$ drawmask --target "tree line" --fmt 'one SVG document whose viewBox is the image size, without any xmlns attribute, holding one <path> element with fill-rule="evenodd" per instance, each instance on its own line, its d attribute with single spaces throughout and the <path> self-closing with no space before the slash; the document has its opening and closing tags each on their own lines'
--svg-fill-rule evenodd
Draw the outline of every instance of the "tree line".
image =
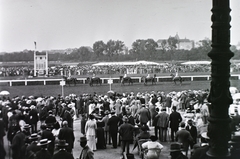
<svg viewBox="0 0 240 159">
<path fill-rule="evenodd" d="M 169 39 L 161 41 L 160 45 L 152 39 L 138 39 L 132 43 L 132 48 L 128 50 L 123 41 L 117 40 L 109 40 L 106 44 L 102 41 L 97 41 L 94 43 L 92 48 L 83 46 L 79 48 L 72 49 L 71 53 L 66 53 L 56 52 L 52 53 L 49 50 L 49 61 L 69 61 L 74 62 L 97 61 L 135 61 L 140 60 L 163 61 L 173 61 L 205 60 L 209 60 L 208 54 L 211 49 L 211 41 L 208 39 L 199 40 L 198 45 L 200 46 L 190 49 L 192 50 L 181 50 L 177 49 L 178 40 L 171 36 Z M 25 51 L 9 53 L 4 54 L 0 55 L 0 62 L 12 62 L 33 61 L 34 57 L 34 50 L 25 50 Z M 231 49 L 234 53 L 234 57 L 231 59 L 240 59 L 240 50 L 236 50 L 236 46 L 231 46 Z"/>
</svg>

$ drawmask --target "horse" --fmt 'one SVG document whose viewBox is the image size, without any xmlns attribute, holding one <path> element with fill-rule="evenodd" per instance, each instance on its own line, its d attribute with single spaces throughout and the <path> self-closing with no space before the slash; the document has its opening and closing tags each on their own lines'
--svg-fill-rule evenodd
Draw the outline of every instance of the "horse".
<svg viewBox="0 0 240 159">
<path fill-rule="evenodd" d="M 182 84 L 183 78 L 181 76 L 177 76 L 177 78 L 174 74 L 170 74 L 170 76 L 171 76 L 173 81 L 175 84 L 176 86 L 176 81 L 179 81 L 181 86 Z"/>
<path fill-rule="evenodd" d="M 97 86 L 98 84 L 101 85 L 101 79 L 98 77 L 87 77 L 87 81 L 88 81 L 90 86 L 93 86 L 94 82 Z"/>
<path fill-rule="evenodd" d="M 153 75 L 155 76 L 147 77 L 143 76 L 141 79 L 144 83 L 144 85 L 147 85 L 147 82 L 151 82 L 153 84 L 151 85 L 156 84 L 156 74 Z"/>
<path fill-rule="evenodd" d="M 133 81 L 132 81 L 131 77 L 124 77 L 120 76 L 120 81 L 121 85 L 124 85 L 125 81 L 127 83 L 129 83 L 129 86 L 130 84 L 133 85 Z"/>
<path fill-rule="evenodd" d="M 71 77 L 69 77 L 63 76 L 63 78 L 67 85 L 68 83 L 69 87 L 73 82 L 74 86 L 76 86 L 77 80 L 77 78 Z"/>
</svg>

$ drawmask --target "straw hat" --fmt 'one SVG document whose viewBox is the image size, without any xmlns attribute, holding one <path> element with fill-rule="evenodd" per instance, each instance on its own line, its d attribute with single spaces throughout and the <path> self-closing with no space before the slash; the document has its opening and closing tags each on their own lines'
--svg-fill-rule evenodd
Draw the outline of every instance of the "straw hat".
<svg viewBox="0 0 240 159">
<path fill-rule="evenodd" d="M 68 145 L 68 143 L 66 143 L 66 140 L 59 140 L 58 144 L 55 145 L 58 147 L 67 147 Z"/>
<path fill-rule="evenodd" d="M 41 140 L 40 140 L 38 144 L 37 145 L 37 146 L 41 146 L 49 144 L 51 141 L 47 139 L 43 139 Z"/>
</svg>

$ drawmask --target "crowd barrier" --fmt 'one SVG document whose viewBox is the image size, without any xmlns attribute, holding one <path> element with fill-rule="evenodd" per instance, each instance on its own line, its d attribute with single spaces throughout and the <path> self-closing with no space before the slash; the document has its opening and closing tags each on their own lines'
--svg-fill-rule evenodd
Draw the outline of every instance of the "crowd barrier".
<svg viewBox="0 0 240 159">
<path fill-rule="evenodd" d="M 31 85 L 60 85 L 60 81 L 64 80 L 60 78 L 57 79 L 31 79 L 13 80 L 0 80 L 0 84 L 2 85 L 15 86 L 26 85 L 24 86 Z M 202 81 L 211 80 L 211 76 L 209 75 L 196 75 L 192 76 L 180 76 L 182 77 L 184 81 Z M 172 77 L 170 76 L 157 76 L 156 79 L 157 81 L 155 82 L 168 82 L 172 81 Z M 117 77 L 110 78 L 110 77 L 108 78 L 101 78 L 102 84 L 108 83 L 109 78 L 110 79 L 114 82 L 112 83 L 120 83 L 120 79 Z M 87 84 L 87 78 L 77 78 L 77 84 Z M 140 79 L 143 77 L 131 77 L 134 84 L 135 83 L 142 83 L 144 82 Z M 240 74 L 234 74 L 236 75 L 231 75 L 230 80 L 240 80 Z"/>
</svg>

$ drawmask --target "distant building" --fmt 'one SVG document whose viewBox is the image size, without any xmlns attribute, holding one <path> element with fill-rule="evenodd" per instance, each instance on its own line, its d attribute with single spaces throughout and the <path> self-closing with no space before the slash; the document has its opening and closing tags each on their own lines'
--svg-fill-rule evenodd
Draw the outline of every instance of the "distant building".
<svg viewBox="0 0 240 159">
<path fill-rule="evenodd" d="M 183 50 L 190 50 L 195 47 L 195 42 L 192 40 L 186 38 L 184 39 L 180 39 L 178 34 L 177 34 L 173 37 L 178 40 L 177 47 L 176 49 L 178 50 L 182 49 Z M 166 42 L 166 46 L 168 46 L 168 39 L 160 39 L 157 41 L 159 47 L 158 48 L 158 49 L 162 49 L 162 42 L 165 40 Z M 169 48 L 167 47 L 164 48 L 167 50 L 166 48 Z"/>
</svg>

